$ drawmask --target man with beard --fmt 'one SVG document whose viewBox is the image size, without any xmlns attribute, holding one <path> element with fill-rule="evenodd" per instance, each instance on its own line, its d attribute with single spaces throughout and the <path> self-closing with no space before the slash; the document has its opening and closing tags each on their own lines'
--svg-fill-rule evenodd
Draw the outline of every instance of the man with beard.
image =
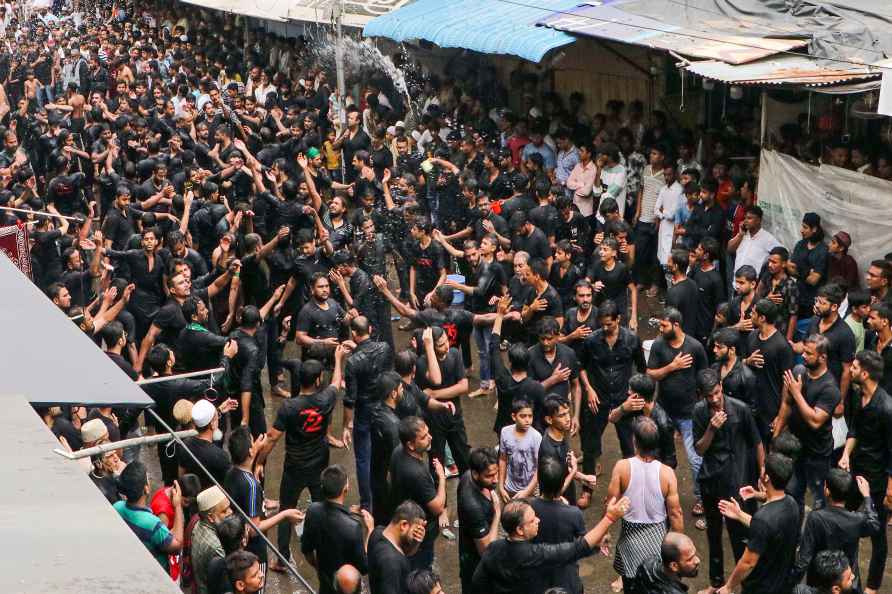
<svg viewBox="0 0 892 594">
<path fill-rule="evenodd" d="M 779 435 L 788 425 L 792 434 L 800 440 L 803 448 L 795 462 L 793 478 L 787 492 L 797 500 L 801 516 L 803 511 L 806 489 L 810 489 L 815 499 L 814 509 L 821 509 L 825 504 L 823 485 L 830 467 L 830 459 L 833 447 L 831 427 L 831 416 L 840 402 L 840 390 L 827 365 L 830 344 L 828 338 L 814 333 L 804 341 L 803 359 L 807 372 L 797 377 L 793 370 L 786 371 L 784 376 L 785 394 L 774 428 L 774 436 Z"/>
<path fill-rule="evenodd" d="M 758 413 L 756 419 L 765 446 L 771 442 L 772 434 L 783 398 L 784 374 L 794 366 L 794 354 L 788 342 L 776 326 L 779 308 L 774 302 L 768 299 L 760 299 L 754 307 L 751 316 L 754 331 L 750 333 L 748 347 L 749 355 L 743 361 L 755 375 L 755 409 Z"/>
<path fill-rule="evenodd" d="M 756 300 L 767 298 L 779 306 L 779 312 L 780 316 L 777 322 L 779 328 L 789 341 L 793 340 L 798 318 L 799 304 L 799 285 L 797 279 L 787 273 L 787 266 L 789 259 L 789 253 L 786 248 L 779 246 L 772 249 L 769 253 L 765 268 L 765 272 L 760 279 L 756 292 Z"/>
<path fill-rule="evenodd" d="M 747 404 L 754 413 L 757 409 L 757 391 L 756 376 L 752 371 L 737 354 L 741 339 L 740 335 L 734 328 L 723 328 L 713 333 L 713 351 L 716 361 L 711 367 L 720 377 L 724 394 Z"/>
<path fill-rule="evenodd" d="M 871 262 L 869 267 L 865 275 L 865 282 L 871 296 L 871 302 L 874 303 L 881 301 L 889 302 L 892 298 L 892 293 L 889 289 L 892 284 L 892 266 L 887 260 L 879 259 Z"/>
<path fill-rule="evenodd" d="M 390 464 L 390 483 L 391 501 L 412 501 L 424 510 L 426 523 L 425 535 L 418 549 L 409 560 L 412 569 L 430 569 L 434 559 L 434 544 L 439 533 L 438 518 L 446 508 L 446 478 L 441 459 L 432 454 L 426 460 L 425 453 L 431 452 L 432 437 L 426 423 L 417 417 L 409 417 L 401 420 L 399 428 L 400 445 L 393 453 Z M 400 517 L 400 511 L 398 506 L 390 525 Z M 430 466 L 436 474 L 436 483 L 431 475 Z"/>
<path fill-rule="evenodd" d="M 689 251 L 682 249 L 673 249 L 667 265 L 667 269 L 670 276 L 669 285 L 666 292 L 666 306 L 678 310 L 682 316 L 682 326 L 684 333 L 696 338 L 701 343 L 705 340 L 708 330 L 701 312 L 700 293 L 698 285 L 686 275 L 690 260 Z M 713 320 L 709 318 L 710 325 Z"/>
<path fill-rule="evenodd" d="M 352 318 L 349 312 L 345 312 L 335 299 L 330 298 L 330 285 L 327 276 L 321 272 L 317 272 L 311 278 L 310 284 L 312 295 L 311 300 L 302 307 L 299 314 L 296 329 L 297 342 L 303 347 L 303 356 L 304 360 L 312 358 L 322 361 L 328 361 L 339 342 L 342 326 L 350 322 Z"/>
<path fill-rule="evenodd" d="M 839 314 L 839 308 L 844 296 L 844 291 L 837 285 L 832 283 L 823 286 L 818 291 L 814 306 L 815 315 L 807 331 L 806 336 L 817 334 L 824 336 L 828 342 L 827 365 L 838 386 L 843 398 L 847 396 L 850 380 L 850 366 L 855 354 L 855 338 L 851 329 Z M 793 350 L 801 354 L 803 350 L 803 343 L 796 343 Z M 843 413 L 840 409 L 835 416 Z"/>
<path fill-rule="evenodd" d="M 815 582 L 814 586 L 802 584 L 797 585 L 793 590 L 793 594 L 852 594 L 857 591 L 856 586 L 855 574 L 844 553 L 839 550 L 826 550 L 817 555 L 812 564 Z"/>
<path fill-rule="evenodd" d="M 741 341 L 737 346 L 742 355 L 748 343 L 748 337 L 753 327 L 751 317 L 755 299 L 755 289 L 757 281 L 757 275 L 755 269 L 748 265 L 744 265 L 735 272 L 734 287 L 736 294 L 729 302 L 729 313 L 727 317 L 727 323 L 741 334 Z"/>
<path fill-rule="evenodd" d="M 620 316 L 614 303 L 608 300 L 598 309 L 598 320 L 600 327 L 582 343 L 580 379 L 588 397 L 582 408 L 580 423 L 583 458 L 583 473 L 600 475 L 600 459 L 602 452 L 601 438 L 607 425 L 609 412 L 623 403 L 629 390 L 629 380 L 635 371 L 642 372 L 646 367 L 640 338 L 630 330 L 620 325 Z"/>
<path fill-rule="evenodd" d="M 795 500 L 784 491 L 793 473 L 793 460 L 779 453 L 771 453 L 766 459 L 764 472 L 760 478 L 760 485 L 766 493 L 766 502 L 753 515 L 743 512 L 735 499 L 720 501 L 720 510 L 725 517 L 736 520 L 749 527 L 746 549 L 725 584 L 717 590 L 717 594 L 730 594 L 742 585 L 742 594 L 785 594 L 790 591 L 789 569 L 793 566 L 800 530 L 800 514 Z"/>
<path fill-rule="evenodd" d="M 668 532 L 665 536 L 661 545 L 660 554 L 652 556 L 642 562 L 636 574 L 633 590 L 626 594 L 687 594 L 689 587 L 682 582 L 682 578 L 692 578 L 698 576 L 700 563 L 696 548 L 692 540 L 684 534 L 677 532 Z"/>
<path fill-rule="evenodd" d="M 473 592 L 499 594 L 531 594 L 539 592 L 537 577 L 543 568 L 570 563 L 590 555 L 601 542 L 612 524 L 622 517 L 629 510 L 629 500 L 625 498 L 608 502 L 604 516 L 595 527 L 573 541 L 557 544 L 535 543 L 531 542 L 539 533 L 540 520 L 532 506 L 525 499 L 515 500 L 507 504 L 502 512 L 501 525 L 507 534 L 506 538 L 495 540 L 485 551 L 473 577 Z"/>
<path fill-rule="evenodd" d="M 506 237 L 510 235 L 508 224 L 503 217 L 493 211 L 491 205 L 491 199 L 489 195 L 485 193 L 481 193 L 477 196 L 476 205 L 477 217 L 472 224 L 474 235 L 472 237 L 478 241 L 482 241 L 483 237 L 487 235 L 494 234 L 498 244 L 498 236 Z"/>
<path fill-rule="evenodd" d="M 556 394 L 572 403 L 573 436 L 579 430 L 581 387 L 579 381 L 580 364 L 572 348 L 559 343 L 559 322 L 551 316 L 543 318 L 539 326 L 538 343 L 529 349 L 529 374 L 532 380 L 540 381 L 547 394 Z"/>
<path fill-rule="evenodd" d="M 355 345 L 346 362 L 344 374 L 346 387 L 344 402 L 343 424 L 345 442 L 353 441 L 360 497 L 360 504 L 363 509 L 370 509 L 372 505 L 370 479 L 371 434 L 371 405 L 381 397 L 378 384 L 378 379 L 383 370 L 391 368 L 393 364 L 393 349 L 386 343 L 373 340 L 370 335 L 369 319 L 360 315 L 350 322 L 351 337 Z"/>
<path fill-rule="evenodd" d="M 469 459 L 470 470 L 462 476 L 457 490 L 459 526 L 459 569 L 463 592 L 471 593 L 473 575 L 483 553 L 490 544 L 498 538 L 501 513 L 501 501 L 496 489 L 498 482 L 498 456 L 493 448 L 475 448 L 471 453 Z"/>
<path fill-rule="evenodd" d="M 883 361 L 880 355 L 873 351 L 860 351 L 852 364 L 852 380 L 860 389 L 860 395 L 851 403 L 850 422 L 845 448 L 839 466 L 865 478 L 868 483 L 870 496 L 876 507 L 881 530 L 871 535 L 872 542 L 870 563 L 865 584 L 865 593 L 876 594 L 880 588 L 887 558 L 887 534 L 885 528 L 892 503 L 892 474 L 888 471 L 892 465 L 892 398 L 879 382 L 883 375 Z"/>
<path fill-rule="evenodd" d="M 803 217 L 800 232 L 802 238 L 795 246 L 790 259 L 792 265 L 799 284 L 799 321 L 805 320 L 813 316 L 813 308 L 818 288 L 825 282 L 829 255 L 827 247 L 824 241 L 824 231 L 821 225 L 821 219 L 819 215 L 813 212 L 807 212 Z"/>
<path fill-rule="evenodd" d="M 549 271 L 548 265 L 543 259 L 530 259 L 526 281 L 529 287 L 521 311 L 521 318 L 530 338 L 541 333 L 541 326 L 546 318 L 550 318 L 556 320 L 559 329 L 563 322 L 563 309 L 560 297 L 556 290 L 548 283 Z"/>
<path fill-rule="evenodd" d="M 410 558 L 416 555 L 419 547 L 426 538 L 426 517 L 424 509 L 412 500 L 406 500 L 398 505 L 389 524 L 376 527 L 368 539 L 368 552 L 369 586 L 371 591 L 377 594 L 403 594 L 406 590 L 406 579 L 411 571 Z"/>
<path fill-rule="evenodd" d="M 887 303 L 879 302 L 871 305 L 868 320 L 868 328 L 873 331 L 867 334 L 866 341 L 868 349 L 879 354 L 883 363 L 883 372 L 879 381 L 883 389 L 888 393 L 892 394 L 892 307 Z"/>
<path fill-rule="evenodd" d="M 615 425 L 623 459 L 634 456 L 634 428 L 641 418 L 648 418 L 654 421 L 659 432 L 660 445 L 657 458 L 665 465 L 674 469 L 678 466 L 675 444 L 675 428 L 670 418 L 655 397 L 656 385 L 653 379 L 645 373 L 636 373 L 629 378 L 627 398 L 609 413 L 608 420 Z"/>
<path fill-rule="evenodd" d="M 410 304 L 418 310 L 425 304 L 429 302 L 435 288 L 444 282 L 447 274 L 444 249 L 439 244 L 433 241 L 431 233 L 433 228 L 430 221 L 425 220 L 416 220 L 410 231 L 411 235 L 409 279 L 410 291 Z"/>
<path fill-rule="evenodd" d="M 445 449 L 447 443 L 460 473 L 464 473 L 468 467 L 469 446 L 464 420 L 462 414 L 461 397 L 468 394 L 469 383 L 460 351 L 451 346 L 447 333 L 442 327 L 434 326 L 432 330 L 435 358 L 431 359 L 427 351 L 417 359 L 416 381 L 430 398 L 445 401 L 451 401 L 454 405 L 454 415 L 444 410 L 428 415 L 432 435 L 431 456 L 441 461 L 445 460 Z"/>
<path fill-rule="evenodd" d="M 352 254 L 347 251 L 335 252 L 332 261 L 335 267 L 329 274 L 330 279 L 338 286 L 340 293 L 347 308 L 354 316 L 362 316 L 368 319 L 373 339 L 387 343 L 393 350 L 393 340 L 390 315 L 390 304 L 373 289 L 371 275 L 357 266 L 356 260 Z"/>
<path fill-rule="evenodd" d="M 682 331 L 682 314 L 676 309 L 667 307 L 660 317 L 659 327 L 660 335 L 653 343 L 648 361 L 648 375 L 659 383 L 660 397 L 661 404 L 681 435 L 691 468 L 694 481 L 694 495 L 696 500 L 693 510 L 694 515 L 703 515 L 697 478 L 701 462 L 701 458 L 695 449 L 691 419 L 696 396 L 696 375 L 708 365 L 704 349 L 700 342 Z"/>
<path fill-rule="evenodd" d="M 718 373 L 708 368 L 698 374 L 698 387 L 702 400 L 695 406 L 693 414 L 695 448 L 702 457 L 702 463 L 698 477 L 703 504 L 709 550 L 709 577 L 711 586 L 706 592 L 710 594 L 724 583 L 724 555 L 722 539 L 722 524 L 726 526 L 735 560 L 739 560 L 743 553 L 747 530 L 740 522 L 730 519 L 724 521 L 719 509 L 719 501 L 739 498 L 740 488 L 753 483 L 754 478 L 762 474 L 765 453 L 757 427 L 747 404 L 724 394 Z"/>
<path fill-rule="evenodd" d="M 582 359 L 583 346 L 585 342 L 599 326 L 599 317 L 598 310 L 592 306 L 594 290 L 592 284 L 584 278 L 576 282 L 574 288 L 574 299 L 577 307 L 571 307 L 565 310 L 565 318 L 560 339 L 561 343 L 569 345 L 577 355 L 577 359 Z"/>
</svg>

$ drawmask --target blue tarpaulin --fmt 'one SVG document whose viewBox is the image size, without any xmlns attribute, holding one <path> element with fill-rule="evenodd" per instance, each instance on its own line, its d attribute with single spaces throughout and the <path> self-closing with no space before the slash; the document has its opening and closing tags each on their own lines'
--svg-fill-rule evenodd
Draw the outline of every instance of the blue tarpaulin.
<svg viewBox="0 0 892 594">
<path fill-rule="evenodd" d="M 445 48 L 463 48 L 483 53 L 513 55 L 537 63 L 551 50 L 575 42 L 575 37 L 557 30 L 536 26 L 536 22 L 556 11 L 568 10 L 579 5 L 581 0 L 462 0 L 419 0 L 371 21 L 363 29 L 366 37 L 385 37 L 400 42 L 413 39 L 424 39 Z"/>
</svg>

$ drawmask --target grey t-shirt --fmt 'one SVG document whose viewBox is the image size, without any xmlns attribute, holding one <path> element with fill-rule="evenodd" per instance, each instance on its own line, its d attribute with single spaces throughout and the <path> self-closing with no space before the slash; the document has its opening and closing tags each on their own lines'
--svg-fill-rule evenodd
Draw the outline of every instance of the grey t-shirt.
<svg viewBox="0 0 892 594">
<path fill-rule="evenodd" d="M 502 427 L 499 445 L 500 453 L 504 453 L 507 459 L 506 464 L 506 471 L 505 488 L 512 493 L 516 493 L 527 487 L 532 479 L 537 468 L 539 451 L 542 438 L 541 434 L 531 426 L 521 438 L 517 437 L 514 424 Z"/>
</svg>

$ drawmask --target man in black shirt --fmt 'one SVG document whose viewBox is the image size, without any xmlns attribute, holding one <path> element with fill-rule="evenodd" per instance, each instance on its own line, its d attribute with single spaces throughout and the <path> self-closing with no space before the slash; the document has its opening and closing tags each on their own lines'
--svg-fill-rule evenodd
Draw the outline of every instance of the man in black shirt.
<svg viewBox="0 0 892 594">
<path fill-rule="evenodd" d="M 303 348 L 303 355 L 304 359 L 312 358 L 327 362 L 338 343 L 342 325 L 348 323 L 352 317 L 335 300 L 330 298 L 330 282 L 324 273 L 318 272 L 312 275 L 310 283 L 312 296 L 310 301 L 301 308 L 297 321 L 296 330 L 296 340 Z"/>
<path fill-rule="evenodd" d="M 541 333 L 540 326 L 544 319 L 550 317 L 557 320 L 558 329 L 563 323 L 563 306 L 559 293 L 548 283 L 549 271 L 548 265 L 541 259 L 530 259 L 526 281 L 530 288 L 527 292 L 521 312 L 521 317 L 529 338 L 532 339 Z"/>
<path fill-rule="evenodd" d="M 855 586 L 860 589 L 860 577 L 858 555 L 860 538 L 877 535 L 881 529 L 885 532 L 885 524 L 880 523 L 870 495 L 870 487 L 866 478 L 860 476 L 853 478 L 847 471 L 836 468 L 830 470 L 825 486 L 828 506 L 811 512 L 806 517 L 794 570 L 796 582 L 807 574 L 807 584 L 816 585 L 815 572 L 809 569 L 815 555 L 825 550 L 840 550 L 844 552 L 855 574 Z M 863 501 L 861 508 L 857 510 L 846 510 L 846 502 L 853 494 L 856 484 Z"/>
<path fill-rule="evenodd" d="M 727 396 L 743 402 L 748 405 L 755 415 L 757 394 L 756 389 L 756 376 L 752 371 L 737 354 L 741 339 L 741 334 L 732 328 L 722 328 L 714 333 L 712 338 L 715 361 L 711 368 L 721 377 L 723 393 Z"/>
<path fill-rule="evenodd" d="M 748 343 L 748 335 L 752 332 L 753 326 L 751 317 L 753 308 L 755 304 L 755 290 L 757 282 L 757 273 L 751 265 L 743 265 L 734 274 L 734 289 L 736 294 L 729 300 L 728 314 L 726 318 L 728 325 L 740 333 L 741 339 L 738 344 L 738 350 L 742 356 L 746 354 L 745 350 Z"/>
<path fill-rule="evenodd" d="M 822 594 L 826 592 L 837 592 L 841 594 L 852 594 L 857 592 L 854 573 L 843 551 L 837 550 L 825 550 L 817 554 L 812 564 L 816 586 L 800 584 L 793 589 L 793 594 Z"/>
<path fill-rule="evenodd" d="M 696 396 L 696 375 L 707 366 L 706 354 L 701 343 L 682 330 L 683 317 L 678 309 L 667 307 L 660 317 L 659 327 L 660 335 L 653 343 L 648 361 L 648 373 L 659 385 L 661 404 L 682 436 L 688 459 L 691 466 L 694 482 L 693 488 L 696 501 L 695 510 L 699 512 L 702 508 L 697 477 L 701 463 L 701 459 L 694 446 L 694 442 L 691 419 Z"/>
<path fill-rule="evenodd" d="M 573 541 L 556 544 L 531 542 L 539 533 L 540 520 L 532 506 L 524 499 L 512 501 L 506 505 L 502 513 L 501 526 L 508 536 L 490 544 L 485 551 L 474 575 L 472 593 L 477 594 L 537 594 L 541 592 L 539 574 L 543 569 L 572 563 L 591 554 L 607 533 L 610 526 L 627 512 L 629 505 L 628 499 L 624 497 L 618 501 L 614 499 L 608 502 L 605 514 L 595 527 Z"/>
<path fill-rule="evenodd" d="M 593 260 L 587 271 L 587 277 L 592 283 L 597 295 L 596 302 L 599 307 L 609 300 L 615 303 L 619 314 L 623 319 L 627 319 L 627 326 L 633 331 L 637 331 L 637 285 L 633 279 L 631 270 L 624 262 L 619 259 L 619 243 L 614 237 L 605 237 L 598 247 L 598 260 Z"/>
<path fill-rule="evenodd" d="M 542 435 L 538 459 L 552 458 L 558 461 L 562 466 L 565 485 L 562 494 L 570 504 L 585 507 L 589 505 L 591 492 L 596 483 L 596 477 L 592 475 L 585 475 L 577 470 L 575 455 L 572 454 L 570 444 L 571 428 L 572 424 L 569 400 L 560 396 L 551 393 L 545 400 L 545 410 L 547 429 Z M 582 497 L 577 498 L 575 481 L 582 482 L 586 489 Z"/>
<path fill-rule="evenodd" d="M 371 405 L 381 398 L 378 380 L 381 374 L 393 366 L 393 350 L 387 343 L 371 340 L 369 319 L 361 315 L 350 321 L 351 336 L 356 346 L 347 359 L 344 372 L 346 389 L 344 400 L 344 440 L 353 441 L 360 497 L 360 506 L 364 509 L 371 509 L 372 501 L 370 478 L 371 434 Z"/>
<path fill-rule="evenodd" d="M 839 387 L 843 400 L 847 397 L 850 380 L 850 366 L 855 354 L 855 339 L 854 334 L 849 326 L 839 314 L 839 307 L 844 297 L 844 291 L 837 285 L 832 283 L 823 286 L 818 290 L 814 305 L 815 316 L 812 320 L 805 335 L 809 336 L 819 334 L 827 338 L 828 342 L 827 365 L 829 370 Z M 798 354 L 803 352 L 803 343 L 795 343 L 794 349 Z M 837 413 L 842 414 L 841 410 Z"/>
<path fill-rule="evenodd" d="M 542 259 L 546 265 L 546 270 L 550 270 L 552 259 L 552 251 L 546 234 L 540 229 L 536 227 L 528 217 L 526 212 L 515 212 L 510 216 L 509 225 L 513 233 L 513 237 L 510 243 L 510 249 L 515 253 L 522 251 L 528 253 L 531 259 Z"/>
<path fill-rule="evenodd" d="M 742 523 L 729 519 L 724 522 L 719 509 L 719 501 L 738 498 L 740 488 L 754 483 L 755 478 L 762 475 L 764 463 L 764 450 L 758 430 L 748 405 L 724 394 L 718 373 L 711 369 L 705 369 L 698 374 L 698 387 L 702 400 L 696 404 L 693 413 L 693 430 L 696 452 L 703 457 L 698 477 L 705 516 L 709 553 L 710 585 L 716 589 L 724 583 L 724 554 L 722 542 L 722 524 L 726 525 L 735 561 L 739 560 L 743 554 L 746 531 Z"/>
<path fill-rule="evenodd" d="M 117 250 L 125 250 L 131 238 L 136 234 L 135 221 L 145 213 L 131 205 L 131 191 L 126 185 L 122 185 L 117 188 L 116 197 L 112 207 L 105 216 L 102 226 L 102 231 L 104 238 L 105 247 Z"/>
<path fill-rule="evenodd" d="M 537 476 L 541 495 L 529 503 L 540 521 L 540 529 L 533 543 L 561 544 L 574 541 L 586 533 L 582 510 L 561 500 L 564 483 L 563 464 L 551 458 L 546 458 L 539 461 Z M 569 594 L 581 594 L 583 589 L 579 574 L 578 565 L 575 561 L 550 568 L 544 568 L 539 577 L 542 591 L 552 588 L 562 588 Z"/>
<path fill-rule="evenodd" d="M 350 565 L 362 574 L 367 574 L 366 535 L 374 531 L 374 521 L 369 511 L 361 510 L 361 521 L 344 505 L 349 488 L 349 482 L 346 471 L 339 465 L 333 465 L 325 469 L 321 474 L 321 484 L 324 500 L 312 503 L 306 513 L 304 529 L 301 539 L 301 552 L 310 564 L 316 568 L 319 581 L 319 594 L 336 594 L 334 583 L 334 575 L 343 565 Z"/>
<path fill-rule="evenodd" d="M 784 491 L 793 473 L 793 461 L 780 453 L 772 453 L 766 457 L 765 470 L 759 481 L 766 491 L 767 501 L 753 516 L 743 512 L 735 499 L 723 500 L 719 506 L 724 516 L 749 526 L 748 539 L 746 549 L 726 582 L 715 594 L 732 594 L 742 583 L 742 594 L 787 594 L 792 586 L 789 573 L 794 562 L 800 527 L 800 515 L 796 501 Z"/>
<path fill-rule="evenodd" d="M 678 466 L 675 443 L 675 427 L 668 415 L 655 398 L 656 385 L 653 379 L 645 373 L 635 373 L 628 382 L 627 398 L 609 412 L 608 420 L 615 424 L 623 459 L 635 456 L 634 439 L 635 426 L 641 417 L 649 418 L 654 421 L 659 433 L 659 450 L 656 457 L 661 463 L 674 469 Z"/>
<path fill-rule="evenodd" d="M 250 426 L 252 434 L 255 438 L 266 432 L 267 428 L 264 410 L 265 406 L 261 381 L 261 372 L 264 365 L 263 354 L 258 334 L 264 319 L 280 296 L 282 287 L 267 302 L 261 310 L 249 305 L 243 308 L 240 326 L 232 333 L 231 338 L 238 343 L 238 353 L 232 364 L 231 396 L 239 399 L 239 405 L 233 420 L 241 424 Z"/>
<path fill-rule="evenodd" d="M 391 312 L 390 303 L 374 289 L 372 282 L 372 278 L 370 274 L 357 266 L 356 260 L 353 255 L 346 251 L 334 253 L 333 260 L 335 267 L 330 274 L 330 278 L 337 284 L 347 310 L 355 310 L 353 315 L 361 315 L 368 318 L 371 328 L 371 336 L 376 341 L 382 341 L 386 343 L 393 349 L 394 345 L 391 327 Z"/>
<path fill-rule="evenodd" d="M 702 344 L 705 340 L 712 322 L 712 316 L 708 319 L 710 326 L 705 326 L 701 310 L 699 286 L 685 275 L 689 264 L 689 251 L 681 249 L 675 249 L 671 252 L 667 267 L 668 271 L 671 276 L 670 284 L 666 292 L 666 306 L 676 309 L 682 314 L 682 326 L 684 333 L 697 339 Z"/>
<path fill-rule="evenodd" d="M 588 474 L 596 474 L 596 464 L 602 453 L 601 439 L 611 411 L 625 400 L 629 389 L 629 380 L 635 371 L 642 372 L 646 367 L 640 338 L 630 330 L 620 325 L 620 313 L 613 301 L 606 301 L 598 310 L 598 320 L 600 327 L 582 343 L 582 369 L 580 373 L 581 383 L 587 397 L 581 408 L 580 428 L 583 454 L 583 471 Z M 619 436 L 619 424 L 616 430 Z"/>
<path fill-rule="evenodd" d="M 429 220 L 416 220 L 411 229 L 411 241 L 409 245 L 409 269 L 410 303 L 417 309 L 421 309 L 425 303 L 429 302 L 434 289 L 445 281 L 447 276 L 446 263 L 446 255 L 441 245 L 433 240 L 431 234 L 433 228 Z"/>
<path fill-rule="evenodd" d="M 399 433 L 401 445 L 394 451 L 390 464 L 390 485 L 391 501 L 397 502 L 412 501 L 424 510 L 426 521 L 425 535 L 417 551 L 410 559 L 412 569 L 430 569 L 433 562 L 435 541 L 438 534 L 438 517 L 446 508 L 446 480 L 445 473 L 441 460 L 435 457 L 425 460 L 424 454 L 431 451 L 432 436 L 426 423 L 417 417 L 408 417 L 400 421 Z M 429 463 L 436 473 L 436 483 L 430 473 Z M 390 525 L 399 518 L 399 506 Z"/>
<path fill-rule="evenodd" d="M 690 267 L 688 277 L 695 282 L 699 290 L 699 305 L 698 328 L 708 331 L 712 328 L 714 316 L 718 305 L 726 300 L 726 285 L 719 271 L 713 263 L 721 258 L 720 244 L 714 238 L 708 237 L 702 239 L 693 252 L 694 261 Z"/>
<path fill-rule="evenodd" d="M 770 443 L 776 418 L 781 407 L 784 373 L 793 367 L 793 351 L 783 334 L 777 330 L 776 323 L 779 313 L 779 307 L 768 299 L 759 299 L 752 311 L 753 330 L 748 339 L 748 355 L 744 362 L 755 376 L 755 398 L 753 403 L 756 413 L 756 420 L 765 445 Z"/>
<path fill-rule="evenodd" d="M 469 458 L 470 470 L 462 476 L 457 490 L 459 526 L 459 569 L 463 592 L 471 592 L 473 576 L 481 556 L 489 544 L 498 538 L 498 533 L 501 510 L 501 501 L 496 489 L 498 482 L 498 456 L 492 448 L 477 448 L 472 450 Z"/>
<path fill-rule="evenodd" d="M 883 361 L 880 355 L 873 351 L 861 351 L 856 356 L 851 369 L 853 383 L 860 387 L 860 395 L 851 404 L 849 430 L 843 454 L 839 463 L 840 467 L 866 479 L 869 485 L 869 493 L 874 502 L 882 529 L 871 535 L 872 545 L 870 563 L 865 586 L 867 591 L 880 589 L 887 558 L 887 536 L 885 528 L 892 501 L 892 404 L 892 397 L 878 384 L 883 375 Z"/>
<path fill-rule="evenodd" d="M 711 237 L 721 244 L 725 227 L 726 217 L 723 208 L 716 203 L 716 193 L 719 189 L 717 181 L 713 179 L 704 179 L 700 185 L 700 202 L 695 205 L 688 220 L 685 224 L 685 239 L 689 246 L 696 246 L 704 237 Z"/>
<path fill-rule="evenodd" d="M 454 405 L 454 414 L 442 410 L 428 415 L 433 437 L 431 448 L 431 456 L 441 462 L 445 461 L 445 449 L 447 442 L 460 474 L 468 469 L 469 445 L 464 420 L 462 414 L 461 397 L 468 394 L 469 383 L 460 351 L 450 346 L 447 334 L 441 327 L 433 327 L 431 333 L 434 349 L 434 357 L 430 357 L 430 349 L 425 346 L 425 353 L 419 357 L 417 363 L 416 380 L 418 384 L 431 398 L 443 401 L 451 401 Z"/>
<path fill-rule="evenodd" d="M 681 533 L 675 532 L 668 532 L 664 538 L 660 548 L 660 554 L 644 560 L 640 566 L 633 582 L 634 590 L 626 594 L 686 594 L 689 587 L 682 582 L 680 578 L 690 578 L 698 576 L 700 563 L 695 545 L 689 537 Z"/>
<path fill-rule="evenodd" d="M 369 582 L 370 591 L 376 594 L 404 594 L 406 590 L 406 579 L 411 570 L 409 558 L 415 555 L 426 536 L 426 515 L 424 509 L 413 500 L 406 500 L 397 506 L 389 524 L 376 527 L 369 538 L 367 551 Z"/>
<path fill-rule="evenodd" d="M 227 341 L 226 337 L 211 332 L 208 327 L 209 310 L 204 301 L 197 297 L 190 297 L 182 304 L 181 308 L 183 315 L 189 322 L 180 332 L 176 343 L 180 367 L 187 372 L 213 368 L 219 358 L 223 347 Z"/>
<path fill-rule="evenodd" d="M 209 401 L 201 399 L 192 408 L 192 422 L 199 435 L 183 440 L 186 447 L 207 468 L 214 480 L 221 484 L 225 481 L 226 474 L 232 465 L 229 454 L 214 442 L 222 440 L 222 433 L 219 429 L 219 415 L 217 409 Z M 179 477 L 189 473 L 197 475 L 201 482 L 202 489 L 208 489 L 215 484 L 211 479 L 196 463 L 186 450 L 179 447 L 177 451 L 178 457 Z"/>
<path fill-rule="evenodd" d="M 823 335 L 811 335 L 804 342 L 803 358 L 807 372 L 797 376 L 793 370 L 787 370 L 784 377 L 786 393 L 774 430 L 775 437 L 787 426 L 802 444 L 802 450 L 796 461 L 794 476 L 788 488 L 789 493 L 798 501 L 801 515 L 803 510 L 806 488 L 810 489 L 815 499 L 815 510 L 825 506 L 823 486 L 830 468 L 830 459 L 833 447 L 831 417 L 840 400 L 839 387 L 827 367 L 829 342 Z"/>
<path fill-rule="evenodd" d="M 300 377 L 301 385 L 299 395 L 284 402 L 278 412 L 273 426 L 268 433 L 265 447 L 258 455 L 258 465 L 263 465 L 270 452 L 284 433 L 286 446 L 280 490 L 280 509 L 294 508 L 304 489 L 309 489 L 312 501 L 320 501 L 322 497 L 320 472 L 329 465 L 329 443 L 342 448 L 344 443 L 329 437 L 328 430 L 343 376 L 342 371 L 348 348 L 338 344 L 334 354 L 335 363 L 330 385 L 322 389 L 323 365 L 314 359 L 303 363 Z M 292 530 L 289 526 L 279 525 L 277 542 L 280 549 L 288 555 Z"/>
</svg>

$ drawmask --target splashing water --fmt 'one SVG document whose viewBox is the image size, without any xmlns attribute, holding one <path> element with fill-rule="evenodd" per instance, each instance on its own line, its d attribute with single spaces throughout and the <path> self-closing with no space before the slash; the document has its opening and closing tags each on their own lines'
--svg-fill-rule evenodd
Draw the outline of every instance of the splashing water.
<svg viewBox="0 0 892 594">
<path fill-rule="evenodd" d="M 391 57 L 384 54 L 368 39 L 359 40 L 344 34 L 343 39 L 343 55 L 345 75 L 346 80 L 360 80 L 367 79 L 373 72 L 380 72 L 384 74 L 391 80 L 396 91 L 405 98 L 409 111 L 414 118 L 415 109 L 407 80 L 406 73 L 394 63 Z M 331 71 L 336 70 L 336 51 L 337 39 L 333 31 L 328 31 L 320 35 L 314 35 L 311 44 L 311 50 L 320 64 Z"/>
</svg>

